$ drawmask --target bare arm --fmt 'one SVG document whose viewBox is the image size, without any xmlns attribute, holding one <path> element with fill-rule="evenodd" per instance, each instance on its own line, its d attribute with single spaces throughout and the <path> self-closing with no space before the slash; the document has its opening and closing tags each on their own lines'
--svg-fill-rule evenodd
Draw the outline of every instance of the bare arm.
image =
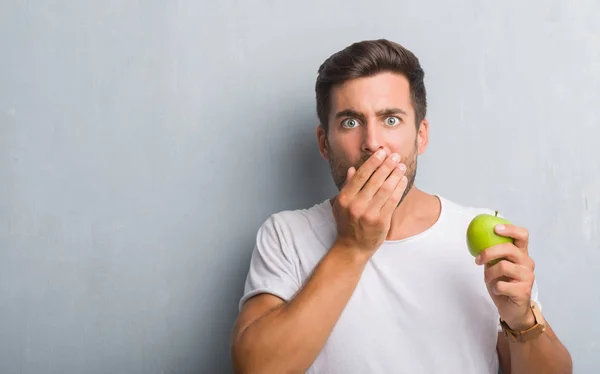
<svg viewBox="0 0 600 374">
<path fill-rule="evenodd" d="M 477 257 L 476 262 L 480 265 L 485 264 L 485 281 L 490 295 L 498 310 L 500 318 L 508 324 L 514 331 L 523 331 L 535 325 L 536 320 L 530 304 L 532 288 L 535 278 L 534 274 L 535 264 L 528 252 L 529 233 L 526 229 L 515 225 L 508 224 L 496 226 L 495 230 L 497 234 L 513 238 L 515 243 L 503 243 L 486 249 Z M 531 340 L 521 344 L 500 334 L 497 348 L 504 373 L 519 374 L 572 374 L 572 361 L 567 349 L 563 346 L 546 320 L 546 332 Z M 499 260 L 494 265 L 493 260 Z"/>
<path fill-rule="evenodd" d="M 353 167 L 348 170 L 347 182 L 336 199 L 333 208 L 338 234 L 337 240 L 313 271 L 311 276 L 288 304 L 272 295 L 260 295 L 247 302 L 243 307 L 235 327 L 231 350 L 236 373 L 301 373 L 306 371 L 318 356 L 357 285 L 361 275 L 368 260 L 384 241 L 390 226 L 392 215 L 406 187 L 405 167 L 399 166 L 397 157 L 386 157 L 384 152 L 379 158 L 375 153 L 355 172 Z"/>
<path fill-rule="evenodd" d="M 570 354 L 560 341 L 546 321 L 546 332 L 535 339 L 524 343 L 520 343 L 512 341 L 502 334 L 499 334 L 498 347 L 498 352 L 503 374 L 527 374 L 531 373 L 556 374 L 572 374 L 572 360 Z"/>
<path fill-rule="evenodd" d="M 366 263 L 367 257 L 352 256 L 352 252 L 338 246 L 334 246 L 315 269 L 311 277 L 300 292 L 288 304 L 274 296 L 266 294 L 260 295 L 248 301 L 243 308 L 234 329 L 234 339 L 232 351 L 236 372 L 245 373 L 271 373 L 305 372 L 314 361 L 320 352 L 355 288 Z"/>
</svg>

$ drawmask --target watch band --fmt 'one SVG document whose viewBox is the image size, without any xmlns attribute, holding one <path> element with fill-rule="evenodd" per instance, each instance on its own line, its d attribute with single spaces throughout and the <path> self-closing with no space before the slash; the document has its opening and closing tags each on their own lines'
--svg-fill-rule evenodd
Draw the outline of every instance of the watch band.
<svg viewBox="0 0 600 374">
<path fill-rule="evenodd" d="M 535 319 L 535 323 L 532 327 L 522 331 L 518 331 L 512 330 L 501 318 L 500 321 L 504 335 L 512 339 L 513 341 L 522 343 L 533 340 L 546 331 L 546 326 L 545 321 L 542 315 L 538 305 L 535 301 L 531 300 L 530 305 Z"/>
</svg>

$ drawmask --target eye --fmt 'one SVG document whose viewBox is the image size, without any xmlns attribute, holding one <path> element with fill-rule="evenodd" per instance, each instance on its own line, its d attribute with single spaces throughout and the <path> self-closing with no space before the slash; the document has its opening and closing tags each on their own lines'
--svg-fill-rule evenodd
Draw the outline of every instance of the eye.
<svg viewBox="0 0 600 374">
<path fill-rule="evenodd" d="M 395 126 L 399 124 L 401 122 L 399 118 L 397 117 L 389 117 L 385 119 L 385 124 L 389 126 Z"/>
<path fill-rule="evenodd" d="M 346 128 L 354 128 L 358 126 L 359 124 L 359 123 L 356 119 L 352 118 L 348 118 L 350 119 L 347 119 L 342 122 L 342 126 Z"/>
</svg>

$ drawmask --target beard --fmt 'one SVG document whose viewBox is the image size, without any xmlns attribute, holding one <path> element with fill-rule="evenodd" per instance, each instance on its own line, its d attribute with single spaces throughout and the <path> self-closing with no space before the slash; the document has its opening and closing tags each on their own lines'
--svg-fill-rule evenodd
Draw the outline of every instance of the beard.
<svg viewBox="0 0 600 374">
<path fill-rule="evenodd" d="M 362 155 L 358 162 L 354 164 L 345 159 L 333 152 L 330 143 L 328 156 L 331 173 L 335 184 L 340 192 L 346 182 L 348 169 L 353 166 L 354 166 L 357 171 L 371 156 L 371 154 Z M 417 170 L 417 143 L 415 138 L 414 150 L 406 157 L 402 157 L 400 161 L 406 165 L 406 170 L 405 174 L 407 178 L 407 186 L 398 204 L 399 206 L 413 186 Z"/>
</svg>

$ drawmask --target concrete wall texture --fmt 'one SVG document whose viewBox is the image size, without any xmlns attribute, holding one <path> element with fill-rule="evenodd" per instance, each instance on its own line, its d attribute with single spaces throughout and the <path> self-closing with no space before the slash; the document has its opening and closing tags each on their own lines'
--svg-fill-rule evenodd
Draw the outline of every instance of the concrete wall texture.
<svg viewBox="0 0 600 374">
<path fill-rule="evenodd" d="M 314 131 L 316 122 L 313 86 L 318 66 L 327 56 L 355 41 L 385 37 L 405 45 L 419 56 L 426 72 L 430 108 L 431 144 L 419 165 L 418 186 L 464 204 L 494 208 L 531 231 L 531 249 L 545 314 L 573 355 L 576 373 L 597 373 L 600 368 L 600 295 L 597 271 L 600 260 L 600 149 L 598 145 L 600 113 L 600 3 L 596 1 L 416 1 L 220 1 L 63 1 L 31 2 L 7 0 L 0 2 L 0 373 L 230 373 L 228 343 L 258 226 L 273 212 L 310 206 L 335 192 L 326 163 L 319 158 Z"/>
</svg>

